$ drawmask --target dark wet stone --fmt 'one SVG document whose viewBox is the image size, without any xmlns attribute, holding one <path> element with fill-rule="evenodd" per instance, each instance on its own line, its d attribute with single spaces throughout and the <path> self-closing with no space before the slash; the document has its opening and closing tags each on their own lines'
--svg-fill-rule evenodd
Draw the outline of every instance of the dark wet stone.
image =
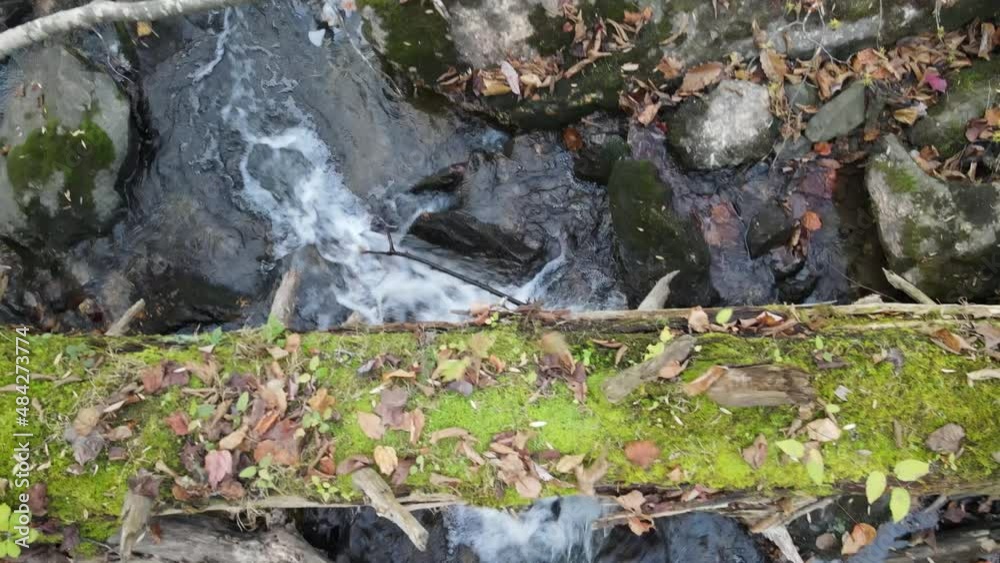
<svg viewBox="0 0 1000 563">
<path fill-rule="evenodd" d="M 615 228 L 621 270 L 630 306 L 637 306 L 657 281 L 666 274 L 676 270 L 680 272 L 672 282 L 668 304 L 708 304 L 712 298 L 708 274 L 709 260 L 708 250 L 693 223 L 675 213 L 672 206 L 673 192 L 659 179 L 657 168 L 649 161 L 623 160 L 615 164 L 608 186 L 612 218 Z"/>
<path fill-rule="evenodd" d="M 763 206 L 750 220 L 747 235 L 747 240 L 751 257 L 756 258 L 766 253 L 771 249 L 784 244 L 789 240 L 796 222 L 789 214 L 786 209 L 777 203 L 772 202 Z"/>
<path fill-rule="evenodd" d="M 504 231 L 494 224 L 484 223 L 466 211 L 457 210 L 422 214 L 410 229 L 410 234 L 432 244 L 453 250 L 463 255 L 479 255 L 499 263 L 515 272 L 532 270 L 541 256 L 542 248 L 530 248 L 516 235 Z"/>
<path fill-rule="evenodd" d="M 696 512 L 673 517 L 657 519 L 655 529 L 641 536 L 635 536 L 628 528 L 618 527 L 613 530 L 595 559 L 595 563 L 763 563 L 767 561 L 747 532 L 734 520 L 713 514 Z"/>
</svg>

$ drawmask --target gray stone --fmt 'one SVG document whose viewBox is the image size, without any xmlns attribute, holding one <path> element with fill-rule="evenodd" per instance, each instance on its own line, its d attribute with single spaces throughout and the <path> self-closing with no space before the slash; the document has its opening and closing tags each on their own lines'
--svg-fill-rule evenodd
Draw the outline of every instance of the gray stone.
<svg viewBox="0 0 1000 563">
<path fill-rule="evenodd" d="M 10 87 L 3 105 L 3 120 L 0 126 L 0 140 L 11 147 L 8 157 L 0 160 L 0 235 L 10 237 L 27 247 L 43 241 L 50 247 L 59 247 L 107 230 L 122 205 L 122 198 L 116 190 L 116 180 L 129 149 L 129 103 L 107 75 L 89 68 L 66 48 L 56 45 L 32 49 L 9 63 L 15 67 L 7 70 Z"/>
<path fill-rule="evenodd" d="M 716 296 L 710 280 L 710 250 L 693 222 L 675 212 L 672 205 L 673 192 L 660 178 L 653 162 L 642 160 L 621 160 L 615 164 L 608 185 L 611 213 L 626 296 L 630 307 L 636 307 L 661 277 L 676 270 L 680 272 L 670 285 L 671 291 L 667 302 L 668 306 L 703 304 L 709 305 Z"/>
<path fill-rule="evenodd" d="M 796 106 L 815 106 L 819 104 L 820 100 L 817 88 L 804 80 L 797 84 L 786 84 L 784 88 L 786 98 L 790 106 L 794 110 Z"/>
<path fill-rule="evenodd" d="M 769 110 L 770 104 L 767 87 L 745 81 L 727 80 L 703 98 L 688 98 L 668 120 L 669 131 L 667 141 L 687 167 L 699 169 L 716 169 L 738 165 L 749 160 L 762 158 L 770 152 L 776 135 L 774 125 L 775 121 Z"/>
<path fill-rule="evenodd" d="M 848 134 L 865 123 L 866 100 L 866 86 L 857 80 L 824 105 L 820 109 L 809 121 L 804 134 L 813 142 L 827 141 Z"/>
<path fill-rule="evenodd" d="M 992 92 L 996 79 L 1000 74 L 1000 58 L 995 58 L 991 61 L 976 60 L 970 68 L 960 70 L 951 80 L 947 91 L 936 104 L 929 109 L 927 115 L 916 123 L 909 131 L 909 139 L 915 146 L 922 147 L 928 145 L 934 145 L 943 157 L 949 157 L 966 146 L 965 131 L 969 120 L 983 117 L 991 99 L 995 102 L 996 94 Z"/>
<path fill-rule="evenodd" d="M 1000 187 L 993 185 L 977 185 L 941 181 L 925 174 L 894 135 L 885 138 L 882 149 L 869 164 L 866 175 L 866 186 L 870 195 L 879 230 L 879 235 L 891 269 L 913 283 L 934 299 L 945 302 L 996 300 L 1000 285 Z"/>
<path fill-rule="evenodd" d="M 796 222 L 782 206 L 774 201 L 763 206 L 759 212 L 750 220 L 747 235 L 747 242 L 751 257 L 756 258 L 763 255 L 772 248 L 782 245 L 788 241 Z"/>
</svg>

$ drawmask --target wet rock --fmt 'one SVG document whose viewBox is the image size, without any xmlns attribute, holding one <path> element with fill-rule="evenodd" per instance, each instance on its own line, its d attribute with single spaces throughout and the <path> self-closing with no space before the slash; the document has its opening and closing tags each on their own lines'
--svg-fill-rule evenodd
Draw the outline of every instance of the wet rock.
<svg viewBox="0 0 1000 563">
<path fill-rule="evenodd" d="M 622 526 L 614 529 L 595 558 L 595 563 L 713 563 L 722 562 L 763 563 L 767 560 L 747 532 L 736 521 L 716 514 L 697 512 L 673 517 L 656 519 L 654 529 L 640 537 Z"/>
<path fill-rule="evenodd" d="M 864 124 L 866 111 L 866 86 L 860 81 L 856 81 L 849 86 L 820 108 L 818 112 L 812 116 L 807 124 L 805 135 L 813 142 L 827 141 L 847 134 Z"/>
<path fill-rule="evenodd" d="M 976 60 L 971 67 L 960 71 L 950 80 L 949 87 L 938 103 L 929 109 L 926 116 L 918 121 L 909 131 L 909 138 L 912 144 L 919 147 L 934 145 L 943 157 L 951 156 L 966 146 L 965 132 L 969 120 L 983 117 L 991 99 L 991 81 L 1000 74 L 1000 58 L 995 58 L 991 61 Z"/>
<path fill-rule="evenodd" d="M 80 239 L 106 233 L 119 215 L 123 200 L 115 184 L 128 152 L 130 140 L 129 103 L 109 77 L 88 67 L 65 47 L 54 45 L 47 47 L 36 47 L 12 60 L 13 67 L 6 70 L 11 86 L 4 102 L 0 140 L 11 147 L 6 157 L 0 160 L 0 234 L 26 246 L 42 244 L 50 248 L 64 248 Z"/>
<path fill-rule="evenodd" d="M 620 117 L 599 113 L 584 118 L 576 127 L 584 146 L 575 154 L 574 173 L 582 179 L 606 184 L 611 174 L 614 163 L 628 155 L 627 132 L 624 122 Z"/>
<path fill-rule="evenodd" d="M 817 106 L 820 101 L 819 94 L 817 88 L 808 82 L 804 80 L 796 84 L 785 84 L 784 89 L 786 98 L 789 105 L 793 110 L 797 106 Z"/>
<path fill-rule="evenodd" d="M 726 80 L 703 98 L 692 97 L 685 101 L 668 120 L 668 142 L 686 166 L 697 169 L 714 169 L 735 166 L 749 160 L 762 158 L 770 151 L 776 135 L 773 117 L 769 110 L 769 95 L 766 87 L 746 81 Z"/>
<path fill-rule="evenodd" d="M 789 240 L 796 222 L 789 214 L 787 210 L 777 203 L 767 204 L 750 220 L 747 235 L 747 240 L 751 257 L 756 258 L 764 254 L 769 250 L 785 243 Z"/>
<path fill-rule="evenodd" d="M 479 151 L 465 165 L 465 177 L 444 209 L 419 215 L 410 229 L 411 235 L 457 253 L 484 257 L 487 263 L 508 274 L 513 282 L 523 283 L 540 274 L 539 288 L 544 287 L 549 306 L 575 306 L 608 307 L 621 306 L 624 301 L 613 264 L 612 228 L 604 189 L 573 175 L 573 155 L 562 147 L 555 133 L 535 133 L 514 138 L 507 155 Z"/>
<path fill-rule="evenodd" d="M 709 255 L 707 247 L 694 225 L 674 212 L 672 202 L 673 192 L 660 179 L 655 165 L 648 161 L 622 160 L 615 164 L 608 186 L 611 214 L 618 246 L 620 266 L 630 307 L 636 307 L 659 279 L 671 271 L 677 270 L 681 273 L 673 280 L 668 305 L 708 304 L 714 295 L 709 278 Z"/>
<path fill-rule="evenodd" d="M 443 524 L 442 512 L 426 510 L 413 513 L 430 534 L 426 551 L 419 551 L 405 534 L 395 525 L 380 517 L 369 506 L 359 510 L 341 509 L 307 509 L 303 511 L 300 528 L 306 541 L 327 553 L 333 563 L 371 563 L 389 561 L 404 561 L 414 563 L 479 563 L 473 556 L 469 559 L 469 554 L 453 558 L 448 544 L 447 530 Z"/>
<path fill-rule="evenodd" d="M 940 181 L 925 174 L 895 136 L 888 136 L 868 167 L 865 182 L 872 201 L 882 243 L 891 269 L 916 285 L 931 297 L 942 302 L 957 302 L 964 299 L 975 302 L 995 300 L 1000 288 L 1000 247 L 997 243 L 1000 232 L 1000 188 L 992 185 L 974 185 Z"/>
<path fill-rule="evenodd" d="M 345 283 L 338 265 L 324 258 L 317 246 L 309 245 L 292 254 L 290 267 L 295 270 L 298 282 L 291 300 L 293 315 L 288 325 L 290 329 L 298 331 L 315 330 L 326 330 L 340 325 L 350 316 L 351 310 L 336 300 L 335 292 L 330 291 L 330 287 L 342 287 Z"/>
</svg>

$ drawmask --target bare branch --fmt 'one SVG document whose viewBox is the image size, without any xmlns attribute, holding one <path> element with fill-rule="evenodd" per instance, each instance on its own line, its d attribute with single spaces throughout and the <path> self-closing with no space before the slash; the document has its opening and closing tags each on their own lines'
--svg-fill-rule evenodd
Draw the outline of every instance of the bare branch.
<svg viewBox="0 0 1000 563">
<path fill-rule="evenodd" d="M 0 57 L 5 57 L 17 50 L 48 38 L 77 29 L 86 28 L 103 23 L 122 21 L 151 21 L 173 16 L 217 9 L 244 3 L 248 0 L 149 0 L 131 3 L 99 0 L 80 7 L 62 11 L 42 17 L 0 33 Z"/>
</svg>

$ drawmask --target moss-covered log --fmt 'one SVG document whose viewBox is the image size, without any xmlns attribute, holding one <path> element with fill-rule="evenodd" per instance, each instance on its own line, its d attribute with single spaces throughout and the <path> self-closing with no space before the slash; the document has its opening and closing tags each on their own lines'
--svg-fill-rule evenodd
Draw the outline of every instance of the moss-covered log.
<svg viewBox="0 0 1000 563">
<path fill-rule="evenodd" d="M 758 497 L 829 494 L 837 490 L 857 490 L 872 471 L 888 472 L 890 483 L 917 492 L 995 488 L 1000 450 L 1000 388 L 995 380 L 969 382 L 966 374 L 997 367 L 998 307 L 871 306 L 771 309 L 770 328 L 743 327 L 762 310 L 708 311 L 708 319 L 724 323 L 698 334 L 689 363 L 677 378 L 649 382 L 615 405 L 602 394 L 602 384 L 631 364 L 640 363 L 668 340 L 688 331 L 687 311 L 596 313 L 569 316 L 537 312 L 480 316 L 480 325 L 400 325 L 292 336 L 274 323 L 256 330 L 183 336 L 109 338 L 90 335 L 29 335 L 31 378 L 26 426 L 19 426 L 14 384 L 2 388 L 0 475 L 12 475 L 13 430 L 31 433 L 31 482 L 47 484 L 47 516 L 78 525 L 86 538 L 105 539 L 116 529 L 128 479 L 143 468 L 166 476 L 159 493 L 158 511 L 192 510 L 212 503 L 242 506 L 250 499 L 267 505 L 363 503 L 346 473 L 351 459 L 372 458 L 376 446 L 393 449 L 399 464 L 410 464 L 410 473 L 394 483 L 397 494 L 416 504 L 459 502 L 508 507 L 529 502 L 526 496 L 577 493 L 578 475 L 558 468 L 566 456 L 582 456 L 580 467 L 592 468 L 604 459 L 609 467 L 597 484 L 598 493 L 618 494 L 629 489 L 697 491 L 681 498 L 725 504 L 726 495 L 751 493 Z M 683 386 L 717 365 L 734 366 L 765 363 L 785 365 L 810 373 L 816 398 L 811 406 L 723 408 L 706 395 L 687 396 Z M 819 477 L 775 447 L 799 426 L 795 440 L 809 443 L 808 422 L 828 418 L 838 426 L 840 438 L 821 444 L 823 471 Z M 504 459 L 496 436 L 518 431 L 526 440 L 521 448 L 536 464 L 528 470 L 542 476 L 542 491 L 512 484 L 490 457 Z M 966 432 L 957 454 L 935 453 L 924 443 L 930 434 L 947 423 L 959 424 Z M 96 458 L 78 463 L 66 429 L 103 435 Z M 561 351 L 540 341 L 547 332 L 559 330 L 578 369 L 564 378 L 552 376 Z M 907 458 L 930 462 L 930 473 L 916 482 L 897 483 L 892 469 Z M 223 479 L 200 470 L 225 439 L 235 464 Z M 13 383 L 16 332 L 8 328 L 0 357 L 8 383 Z M 761 435 L 770 443 L 754 470 L 741 453 Z M 379 390 L 392 387 L 409 391 L 404 406 L 392 412 Z M 421 411 L 422 431 L 398 422 L 403 431 L 384 428 L 391 418 Z M 656 448 L 644 469 L 626 449 L 635 441 Z M 376 441 L 360 422 L 374 411 L 382 416 L 384 436 Z M 257 435 L 265 417 L 274 415 L 287 436 Z M 12 479 L 2 490 L 7 504 L 15 504 L 23 489 Z M 444 438 L 436 431 L 466 429 L 468 437 Z M 81 420 L 81 411 L 96 406 L 100 421 Z M 261 442 L 272 443 L 261 456 Z"/>
</svg>

